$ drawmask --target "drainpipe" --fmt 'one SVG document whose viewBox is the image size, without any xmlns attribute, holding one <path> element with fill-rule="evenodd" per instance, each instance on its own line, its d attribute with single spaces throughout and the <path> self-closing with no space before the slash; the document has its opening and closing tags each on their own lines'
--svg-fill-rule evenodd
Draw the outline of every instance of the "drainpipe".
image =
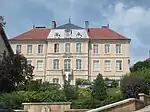
<svg viewBox="0 0 150 112">
<path fill-rule="evenodd" d="M 47 39 L 45 42 L 46 43 L 45 46 L 46 44 L 45 51 L 45 64 L 44 77 L 44 83 L 46 80 L 46 75 L 47 67 L 46 69 L 47 65 L 47 60 L 46 62 L 47 56 L 46 58 L 48 45 Z"/>
</svg>

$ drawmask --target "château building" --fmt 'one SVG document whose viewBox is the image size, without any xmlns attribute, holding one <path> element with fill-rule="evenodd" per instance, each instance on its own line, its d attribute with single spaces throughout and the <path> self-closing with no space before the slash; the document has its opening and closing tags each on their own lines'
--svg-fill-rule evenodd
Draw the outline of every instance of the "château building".
<svg viewBox="0 0 150 112">
<path fill-rule="evenodd" d="M 52 83 L 56 83 L 63 84 L 65 79 L 71 81 L 71 84 L 75 84 L 75 80 L 79 78 L 86 79 L 93 81 L 97 77 L 98 73 L 102 74 L 104 78 L 109 77 L 107 78 L 113 79 L 120 80 L 121 77 L 127 73 L 129 73 L 129 65 L 130 61 L 129 50 L 130 40 L 122 35 L 110 29 L 109 26 L 104 26 L 100 28 L 89 28 L 89 22 L 85 20 L 85 27 L 80 27 L 71 23 L 71 22 L 57 27 L 55 21 L 52 21 L 52 28 L 40 27 L 34 27 L 30 30 L 13 38 L 9 40 L 14 52 L 18 52 L 24 55 L 28 59 L 28 64 L 32 64 L 35 67 L 34 72 L 34 79 L 41 79 L 44 81 L 48 81 Z"/>
</svg>

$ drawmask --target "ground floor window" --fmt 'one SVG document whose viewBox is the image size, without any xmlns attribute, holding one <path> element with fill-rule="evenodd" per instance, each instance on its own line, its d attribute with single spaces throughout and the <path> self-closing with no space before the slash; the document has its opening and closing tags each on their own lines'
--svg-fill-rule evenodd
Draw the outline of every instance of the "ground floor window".
<svg viewBox="0 0 150 112">
<path fill-rule="evenodd" d="M 58 84 L 59 82 L 59 78 L 53 78 L 53 83 L 54 83 Z"/>
</svg>

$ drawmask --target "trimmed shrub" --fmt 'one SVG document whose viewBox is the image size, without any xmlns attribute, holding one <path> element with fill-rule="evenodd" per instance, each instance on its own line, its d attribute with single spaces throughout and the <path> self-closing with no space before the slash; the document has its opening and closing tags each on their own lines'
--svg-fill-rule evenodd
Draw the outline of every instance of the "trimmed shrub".
<svg viewBox="0 0 150 112">
<path fill-rule="evenodd" d="M 145 83 L 144 79 L 132 76 L 124 76 L 124 77 L 121 81 L 121 90 L 124 98 L 138 98 L 138 94 L 141 93 L 149 94 L 148 93 L 148 86 L 146 82 Z"/>
</svg>

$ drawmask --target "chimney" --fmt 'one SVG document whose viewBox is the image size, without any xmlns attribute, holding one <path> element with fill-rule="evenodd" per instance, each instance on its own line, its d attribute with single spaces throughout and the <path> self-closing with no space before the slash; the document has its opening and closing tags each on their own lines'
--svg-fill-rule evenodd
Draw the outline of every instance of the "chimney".
<svg viewBox="0 0 150 112">
<path fill-rule="evenodd" d="M 109 28 L 109 24 L 102 26 L 102 28 Z"/>
<path fill-rule="evenodd" d="M 52 21 L 52 28 L 56 28 L 56 22 L 54 21 Z"/>
<path fill-rule="evenodd" d="M 89 25 L 89 21 L 85 21 L 85 28 L 88 32 Z"/>
</svg>

